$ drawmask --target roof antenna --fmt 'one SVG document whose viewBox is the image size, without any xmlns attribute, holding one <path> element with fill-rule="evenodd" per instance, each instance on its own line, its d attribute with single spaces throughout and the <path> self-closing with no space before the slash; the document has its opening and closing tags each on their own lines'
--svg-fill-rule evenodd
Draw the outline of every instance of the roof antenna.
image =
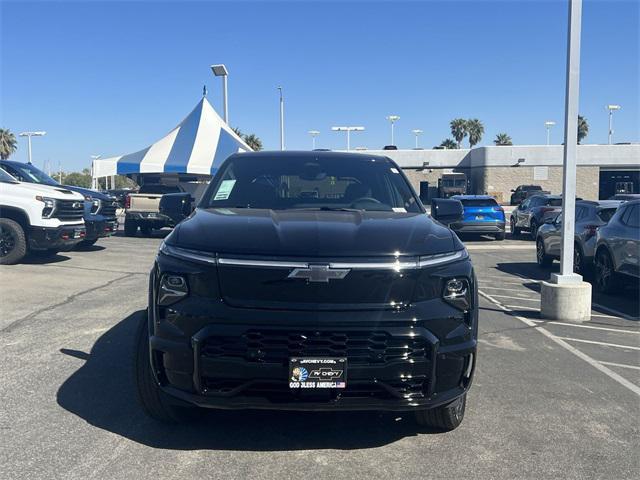
<svg viewBox="0 0 640 480">
<path fill-rule="evenodd" d="M 203 85 L 203 94 L 202 92 L 203 97 L 206 97 L 207 93 L 207 90 L 206 85 Z"/>
</svg>

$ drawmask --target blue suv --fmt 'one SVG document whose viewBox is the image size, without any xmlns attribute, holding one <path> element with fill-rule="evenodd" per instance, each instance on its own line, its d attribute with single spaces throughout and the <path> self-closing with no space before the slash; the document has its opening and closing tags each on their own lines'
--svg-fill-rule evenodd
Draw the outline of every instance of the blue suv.
<svg viewBox="0 0 640 480">
<path fill-rule="evenodd" d="M 81 194 L 85 196 L 84 209 L 84 218 L 86 230 L 85 239 L 78 245 L 86 247 L 93 245 L 100 238 L 110 236 L 116 233 L 118 225 L 116 214 L 117 202 L 115 198 L 100 192 L 81 187 L 64 185 L 64 188 Z M 5 160 L 0 160 L 0 167 L 19 181 L 54 186 L 63 186 L 48 175 L 31 164 Z"/>
<path fill-rule="evenodd" d="M 505 214 L 503 209 L 497 202 L 494 197 L 486 195 L 456 195 L 449 198 L 460 201 L 463 206 L 463 218 L 458 222 L 453 223 L 448 226 L 458 234 L 470 233 L 477 234 L 493 234 L 496 240 L 504 240 L 505 236 Z"/>
</svg>

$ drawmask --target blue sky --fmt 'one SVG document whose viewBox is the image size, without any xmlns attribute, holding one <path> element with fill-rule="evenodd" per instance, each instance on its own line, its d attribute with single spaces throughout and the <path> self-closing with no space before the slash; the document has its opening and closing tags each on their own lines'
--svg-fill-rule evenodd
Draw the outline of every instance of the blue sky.
<svg viewBox="0 0 640 480">
<path fill-rule="evenodd" d="M 551 141 L 561 143 L 564 105 L 567 1 L 512 1 L 314 2 L 44 2 L 40 3 L 1 1 L 1 126 L 15 132 L 46 129 L 48 136 L 34 140 L 34 163 L 41 166 L 45 160 L 69 170 L 88 167 L 90 154 L 117 155 L 144 148 L 171 130 L 200 100 L 203 83 L 209 87 L 209 101 L 221 112 L 221 87 L 208 68 L 211 63 L 225 63 L 229 69 L 230 124 L 261 137 L 266 149 L 279 148 L 277 85 L 285 87 L 287 149 L 308 149 L 312 145 L 307 130 L 319 129 L 318 147 L 345 148 L 344 135 L 329 131 L 332 125 L 364 125 L 367 131 L 352 136 L 352 146 L 378 148 L 390 142 L 386 115 L 397 114 L 396 145 L 413 148 L 413 128 L 424 130 L 421 146 L 431 147 L 449 136 L 448 122 L 455 117 L 477 117 L 484 122 L 486 134 L 481 144 L 489 144 L 498 132 L 508 132 L 516 144 L 545 143 L 544 120 L 557 120 Z M 591 124 L 586 143 L 607 143 L 607 103 L 619 103 L 624 109 L 615 113 L 615 141 L 640 141 L 639 1 L 584 1 L 580 111 Z M 26 144 L 22 138 L 15 159 L 26 160 Z"/>
</svg>

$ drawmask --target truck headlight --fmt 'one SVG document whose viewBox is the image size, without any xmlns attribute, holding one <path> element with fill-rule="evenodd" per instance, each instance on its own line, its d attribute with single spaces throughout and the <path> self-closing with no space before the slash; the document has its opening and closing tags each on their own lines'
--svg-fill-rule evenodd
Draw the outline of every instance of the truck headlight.
<svg viewBox="0 0 640 480">
<path fill-rule="evenodd" d="M 468 280 L 465 278 L 452 278 L 445 280 L 442 297 L 444 301 L 445 301 L 456 308 L 462 311 L 468 311 L 471 307 L 471 289 Z"/>
<path fill-rule="evenodd" d="M 101 200 L 97 199 L 92 198 L 94 197 L 89 196 L 85 196 L 86 201 L 91 203 L 91 207 L 90 212 L 92 214 L 97 214 L 100 209 L 101 205 Z"/>
<path fill-rule="evenodd" d="M 56 208 L 57 203 L 55 199 L 39 196 L 35 196 L 36 200 L 43 202 L 44 206 L 42 212 L 42 218 L 51 218 Z"/>
<path fill-rule="evenodd" d="M 170 305 L 182 299 L 188 295 L 188 288 L 186 279 L 182 275 L 168 274 L 164 274 L 161 278 L 158 293 L 158 304 L 162 306 Z"/>
</svg>

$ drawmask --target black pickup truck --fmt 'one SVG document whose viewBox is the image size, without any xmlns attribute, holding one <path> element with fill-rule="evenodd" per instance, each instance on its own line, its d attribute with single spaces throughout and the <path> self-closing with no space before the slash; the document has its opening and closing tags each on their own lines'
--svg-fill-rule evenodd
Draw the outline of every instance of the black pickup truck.
<svg viewBox="0 0 640 480">
<path fill-rule="evenodd" d="M 413 413 L 418 423 L 445 430 L 456 428 L 462 421 L 475 366 L 478 324 L 477 280 L 466 249 L 451 230 L 428 215 L 400 168 L 387 157 L 333 152 L 257 152 L 232 155 L 220 168 L 195 210 L 164 239 L 149 277 L 148 318 L 139 326 L 135 364 L 139 400 L 150 417 L 169 422 L 193 418 L 194 407 L 231 409 L 334 410 L 387 410 Z M 463 210 L 457 200 L 440 200 L 436 209 L 444 221 L 455 221 Z"/>
</svg>

